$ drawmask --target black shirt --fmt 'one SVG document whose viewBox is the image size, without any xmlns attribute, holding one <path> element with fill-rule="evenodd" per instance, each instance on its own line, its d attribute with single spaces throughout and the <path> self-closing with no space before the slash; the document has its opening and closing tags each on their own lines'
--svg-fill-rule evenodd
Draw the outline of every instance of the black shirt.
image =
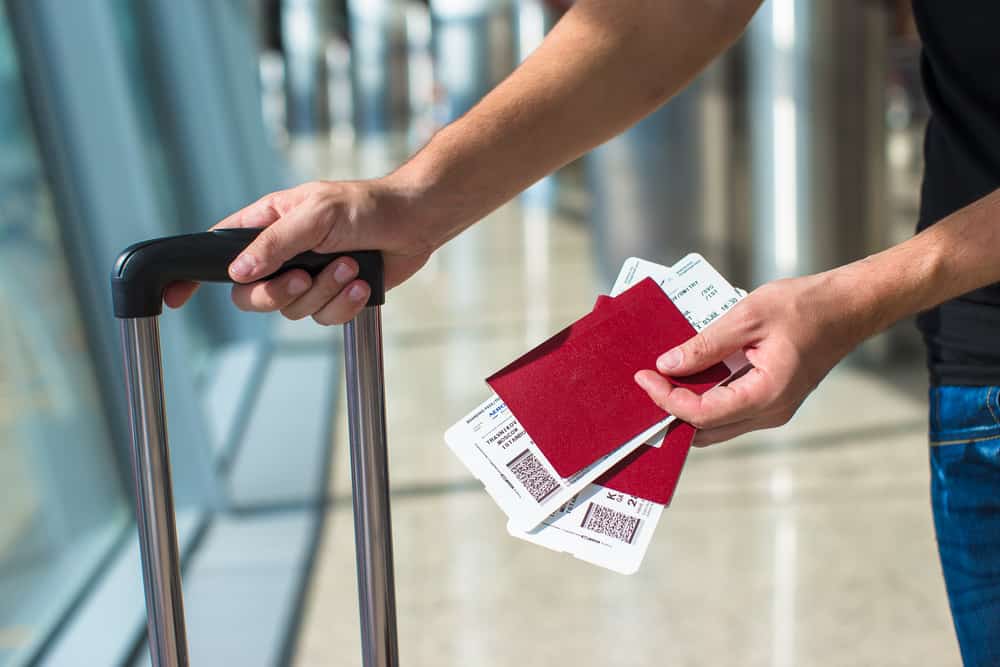
<svg viewBox="0 0 1000 667">
<path fill-rule="evenodd" d="M 925 167 L 918 229 L 924 228 L 1000 187 L 1000 10 L 1000 0 L 913 0 L 914 13 L 923 44 L 921 67 L 924 86 L 931 111 L 925 139 Z M 920 315 L 917 321 L 928 348 L 928 363 L 933 384 L 1000 385 L 1000 283 L 971 292 Z"/>
</svg>

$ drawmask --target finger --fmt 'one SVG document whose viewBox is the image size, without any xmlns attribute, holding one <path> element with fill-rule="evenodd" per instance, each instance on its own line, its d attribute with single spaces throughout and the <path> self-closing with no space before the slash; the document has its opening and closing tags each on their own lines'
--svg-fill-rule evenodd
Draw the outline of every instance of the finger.
<svg viewBox="0 0 1000 667">
<path fill-rule="evenodd" d="M 244 285 L 234 285 L 232 291 L 232 300 L 237 307 L 244 311 L 267 312 L 279 310 L 283 308 L 307 291 L 312 284 L 310 276 L 304 270 L 292 270 L 268 281 Z"/>
<path fill-rule="evenodd" d="M 744 302 L 737 305 L 734 309 L 692 338 L 661 355 L 657 360 L 657 369 L 663 374 L 676 377 L 689 375 L 705 369 L 724 360 L 732 354 L 755 343 L 756 323 L 750 315 L 750 307 Z"/>
<path fill-rule="evenodd" d="M 229 268 L 230 276 L 238 282 L 244 283 L 253 281 L 274 272 L 286 261 L 300 253 L 315 248 L 325 238 L 327 231 L 325 223 L 314 207 L 304 202 L 263 230 L 236 259 Z"/>
<path fill-rule="evenodd" d="M 178 308 L 188 301 L 198 288 L 199 284 L 194 282 L 185 281 L 172 283 L 165 288 L 163 295 L 164 303 L 171 308 Z"/>
<path fill-rule="evenodd" d="M 729 425 L 711 429 L 696 431 L 692 445 L 699 447 L 703 447 L 727 441 L 750 432 L 774 428 L 781 425 L 782 421 L 779 417 L 765 416 L 760 418 L 743 420 Z"/>
<path fill-rule="evenodd" d="M 211 227 L 211 229 L 265 227 L 275 222 L 281 217 L 276 202 L 279 197 L 284 194 L 284 190 L 266 195 L 255 202 L 231 214 Z"/>
<path fill-rule="evenodd" d="M 753 368 L 744 375 L 727 385 L 717 386 L 700 395 L 688 389 L 672 385 L 668 379 L 652 371 L 641 371 L 635 375 L 636 381 L 657 405 L 670 414 L 701 429 L 715 428 L 757 416 L 770 408 L 773 401 L 774 392 L 766 375 L 757 368 Z"/>
<path fill-rule="evenodd" d="M 364 281 L 354 280 L 334 298 L 312 317 L 317 323 L 325 325 L 342 324 L 354 318 L 366 304 L 370 293 L 370 287 Z"/>
<path fill-rule="evenodd" d="M 348 257 L 343 257 L 332 263 L 321 271 L 313 280 L 311 288 L 301 296 L 282 308 L 282 314 L 289 319 L 296 320 L 312 315 L 322 309 L 340 293 L 358 274 L 359 268 L 356 261 Z"/>
</svg>

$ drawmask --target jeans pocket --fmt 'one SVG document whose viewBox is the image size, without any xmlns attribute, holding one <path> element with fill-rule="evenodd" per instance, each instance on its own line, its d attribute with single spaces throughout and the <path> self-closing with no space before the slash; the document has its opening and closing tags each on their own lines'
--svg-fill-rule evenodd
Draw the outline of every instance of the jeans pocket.
<svg viewBox="0 0 1000 667">
<path fill-rule="evenodd" d="M 1000 436 L 1000 386 L 964 386 L 945 385 L 930 388 L 930 439 L 932 444 L 940 445 L 976 441 Z"/>
<path fill-rule="evenodd" d="M 932 447 L 930 454 L 932 500 L 939 536 L 962 542 L 971 539 L 975 542 L 987 542 L 1000 555 L 1000 436 L 973 442 Z M 992 565 L 995 574 L 1000 574 L 1000 556 Z"/>
</svg>

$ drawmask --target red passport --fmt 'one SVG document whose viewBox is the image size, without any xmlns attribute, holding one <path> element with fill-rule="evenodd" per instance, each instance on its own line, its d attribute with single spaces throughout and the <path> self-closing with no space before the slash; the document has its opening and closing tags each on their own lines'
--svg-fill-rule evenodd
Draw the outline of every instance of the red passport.
<svg viewBox="0 0 1000 667">
<path fill-rule="evenodd" d="M 664 505 L 669 505 L 675 490 L 694 437 L 696 429 L 688 423 L 679 421 L 672 424 L 662 444 L 658 447 L 643 445 L 617 464 L 594 482 L 605 487 Z"/>
<path fill-rule="evenodd" d="M 664 505 L 670 504 L 697 429 L 687 423 L 678 421 L 672 424 L 659 447 L 643 445 L 594 482 L 608 488 Z M 595 311 L 612 301 L 611 296 L 600 295 L 595 304 Z"/>
<path fill-rule="evenodd" d="M 634 381 L 633 376 L 638 370 L 654 368 L 658 355 L 696 335 L 694 329 L 655 282 L 646 278 L 491 376 L 486 381 L 503 400 L 560 475 L 568 478 L 622 445 L 667 416 Z M 674 384 L 702 393 L 726 379 L 730 373 L 722 363 L 695 375 L 671 380 Z M 646 498 L 663 497 L 663 487 L 639 482 L 638 474 L 615 468 L 609 475 L 632 490 L 626 492 Z M 642 448 L 635 459 L 657 458 L 648 452 L 657 448 Z M 660 449 L 668 448 L 676 455 L 666 442 Z"/>
</svg>

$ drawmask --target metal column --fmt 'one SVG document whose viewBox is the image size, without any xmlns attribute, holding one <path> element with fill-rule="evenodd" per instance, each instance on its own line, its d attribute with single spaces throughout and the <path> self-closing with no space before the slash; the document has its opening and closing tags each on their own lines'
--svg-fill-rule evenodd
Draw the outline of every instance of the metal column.
<svg viewBox="0 0 1000 667">
<path fill-rule="evenodd" d="M 289 133 L 294 136 L 302 135 L 313 136 L 328 132 L 330 128 L 326 65 L 326 52 L 328 37 L 328 21 L 327 4 L 321 0 L 281 0 L 281 28 L 285 52 L 286 120 Z"/>
<path fill-rule="evenodd" d="M 409 109 L 405 4 L 399 0 L 348 0 L 348 17 L 351 40 L 351 65 L 355 137 L 361 141 L 383 139 L 404 133 L 407 125 Z"/>
<path fill-rule="evenodd" d="M 727 275 L 732 276 L 732 234 L 733 182 L 730 166 L 735 147 L 731 137 L 731 98 L 728 86 L 733 59 L 726 57 L 708 68 L 666 104 L 618 136 L 591 151 L 586 158 L 588 190 L 594 194 L 589 213 L 599 268 L 605 277 L 612 281 L 625 258 L 636 255 L 670 264 L 688 252 L 699 252 Z"/>
<path fill-rule="evenodd" d="M 770 0 L 763 5 L 749 26 L 745 40 L 749 78 L 749 131 L 751 146 L 750 176 L 752 207 L 752 284 L 821 271 L 856 259 L 885 246 L 886 176 L 885 143 L 885 90 L 889 15 L 885 3 L 862 0 Z"/>
</svg>

